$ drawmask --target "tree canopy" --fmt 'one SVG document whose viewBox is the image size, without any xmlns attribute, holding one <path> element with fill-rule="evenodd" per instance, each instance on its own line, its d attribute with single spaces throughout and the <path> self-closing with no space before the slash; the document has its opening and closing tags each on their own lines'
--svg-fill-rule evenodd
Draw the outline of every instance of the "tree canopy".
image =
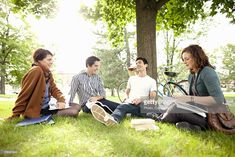
<svg viewBox="0 0 235 157">
<path fill-rule="evenodd" d="M 97 15 L 97 17 L 101 16 L 103 21 L 107 24 L 109 32 L 109 38 L 112 42 L 115 47 L 124 40 L 124 35 L 123 31 L 124 27 L 128 24 L 136 21 L 137 29 L 137 54 L 140 56 L 146 57 L 149 61 L 151 65 L 149 68 L 150 70 L 150 75 L 153 76 L 156 74 L 156 38 L 155 34 L 157 29 L 173 29 L 176 35 L 178 35 L 184 31 L 190 24 L 195 22 L 199 18 L 204 18 L 207 16 L 213 16 L 218 13 L 222 13 L 226 15 L 227 18 L 230 18 L 232 23 L 235 23 L 235 17 L 234 8 L 235 4 L 234 0 L 199 0 L 201 1 L 195 0 L 137 0 L 138 1 L 130 0 L 97 0 L 94 8 L 86 8 L 89 12 L 88 16 Z"/>
<path fill-rule="evenodd" d="M 11 3 L 14 4 L 13 9 L 14 12 L 18 12 L 20 11 L 24 13 L 25 15 L 30 14 L 32 14 L 38 17 L 42 16 L 43 15 L 48 17 L 53 15 L 55 12 L 57 4 L 57 0 L 10 0 Z"/>
<path fill-rule="evenodd" d="M 222 1 L 212 0 L 160 0 L 156 1 L 152 0 L 148 0 L 148 2 L 144 9 L 152 9 L 156 11 L 157 15 L 156 21 L 157 25 L 156 24 L 157 29 L 165 29 L 167 30 L 172 29 L 178 34 L 182 33 L 190 24 L 195 22 L 198 19 L 207 17 L 208 15 L 213 16 L 220 12 L 225 14 L 227 18 L 230 18 L 231 23 L 235 23 L 235 2 L 232 0 L 220 0 Z M 136 1 L 132 0 L 118 0 L 120 1 L 112 0 L 97 0 L 94 8 L 82 8 L 88 12 L 87 17 L 95 17 L 94 21 L 101 17 L 103 21 L 107 24 L 109 32 L 109 36 L 110 40 L 114 42 L 114 44 L 124 40 L 123 28 L 129 23 L 135 22 L 136 18 Z M 159 6 L 163 3 L 166 4 L 161 7 Z"/>
<path fill-rule="evenodd" d="M 21 80 L 23 76 L 26 71 L 30 66 L 31 51 L 38 45 L 35 43 L 35 39 L 31 32 L 29 32 L 29 26 L 23 17 L 19 14 L 14 14 L 12 11 L 12 4 L 8 3 L 8 1 L 4 0 L 0 2 L 1 9 L 0 12 L 0 72 L 1 70 L 0 77 L 0 93 L 5 93 L 5 84 L 19 85 Z"/>
</svg>

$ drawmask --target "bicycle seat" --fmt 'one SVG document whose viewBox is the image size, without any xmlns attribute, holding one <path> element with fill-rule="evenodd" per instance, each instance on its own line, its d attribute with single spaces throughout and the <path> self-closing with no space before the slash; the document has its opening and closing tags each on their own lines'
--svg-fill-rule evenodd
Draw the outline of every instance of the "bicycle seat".
<svg viewBox="0 0 235 157">
<path fill-rule="evenodd" d="M 175 77 L 179 74 L 178 73 L 174 72 L 171 72 L 165 71 L 164 74 L 170 77 Z"/>
</svg>

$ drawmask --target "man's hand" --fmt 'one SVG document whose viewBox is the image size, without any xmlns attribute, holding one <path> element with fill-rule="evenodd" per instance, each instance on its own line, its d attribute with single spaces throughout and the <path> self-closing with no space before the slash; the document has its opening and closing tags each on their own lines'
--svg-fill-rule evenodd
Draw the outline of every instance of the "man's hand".
<svg viewBox="0 0 235 157">
<path fill-rule="evenodd" d="M 63 102 L 57 102 L 57 108 L 60 109 L 64 109 L 66 104 Z"/>
<path fill-rule="evenodd" d="M 133 99 L 131 103 L 137 105 L 138 105 L 143 101 L 139 98 L 134 98 L 136 99 Z"/>
<path fill-rule="evenodd" d="M 97 96 L 93 97 L 90 97 L 89 100 L 91 102 L 95 102 L 103 98 L 99 97 L 101 96 Z"/>
</svg>

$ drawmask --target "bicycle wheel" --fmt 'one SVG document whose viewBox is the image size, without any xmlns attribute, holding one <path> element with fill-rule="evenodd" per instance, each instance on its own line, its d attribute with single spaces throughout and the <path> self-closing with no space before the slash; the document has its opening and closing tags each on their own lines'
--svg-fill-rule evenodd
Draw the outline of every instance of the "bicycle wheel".
<svg viewBox="0 0 235 157">
<path fill-rule="evenodd" d="M 181 88 L 182 86 L 182 89 L 184 89 L 186 95 L 188 95 L 189 89 L 189 85 L 188 80 L 182 80 L 178 82 L 177 81 L 177 86 L 178 84 Z"/>
<path fill-rule="evenodd" d="M 126 93 L 125 92 L 127 86 L 127 82 L 129 81 L 124 81 L 120 83 L 117 89 L 117 93 L 119 100 L 119 101 L 123 103 L 126 97 Z"/>
<path fill-rule="evenodd" d="M 164 85 L 163 92 L 164 90 L 164 95 L 171 96 L 175 95 L 177 96 L 184 95 L 188 95 L 188 94 L 184 89 L 181 84 L 179 84 L 172 82 L 168 82 Z M 182 84 L 184 83 L 183 81 Z"/>
</svg>

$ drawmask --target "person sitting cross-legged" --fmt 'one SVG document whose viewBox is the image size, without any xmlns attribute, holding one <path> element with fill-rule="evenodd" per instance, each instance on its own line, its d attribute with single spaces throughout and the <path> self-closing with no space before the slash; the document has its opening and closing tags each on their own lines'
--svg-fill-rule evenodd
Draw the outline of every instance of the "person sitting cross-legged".
<svg viewBox="0 0 235 157">
<path fill-rule="evenodd" d="M 21 90 L 15 102 L 15 106 L 12 110 L 12 115 L 5 120 L 10 121 L 23 115 L 23 117 L 29 119 L 34 118 L 38 118 L 42 115 L 49 115 L 54 114 L 60 116 L 68 116 L 77 117 L 78 114 L 81 108 L 79 104 L 74 103 L 70 103 L 70 108 L 65 108 L 66 103 L 65 102 L 65 98 L 62 93 L 57 86 L 55 82 L 52 74 L 50 70 L 52 66 L 53 62 L 53 55 L 50 51 L 45 49 L 39 48 L 33 54 L 33 58 L 34 62 L 30 70 L 26 73 L 22 79 Z M 53 96 L 57 100 L 56 104 L 57 108 L 56 110 L 50 110 L 50 101 Z"/>
<path fill-rule="evenodd" d="M 70 103 L 74 103 L 76 93 L 79 99 L 79 103 L 82 107 L 82 111 L 86 113 L 90 113 L 90 104 L 96 103 L 101 105 L 107 112 L 112 113 L 116 108 L 116 107 L 120 104 L 106 99 L 106 93 L 103 82 L 99 75 L 97 74 L 99 69 L 101 65 L 101 60 L 95 56 L 91 56 L 86 59 L 86 70 L 83 70 L 78 74 L 72 77 L 71 86 L 69 94 L 70 94 Z"/>
<path fill-rule="evenodd" d="M 98 105 L 94 103 L 91 107 L 91 112 L 95 119 L 104 124 L 108 126 L 120 123 L 127 113 L 131 113 L 131 115 L 138 116 L 143 116 L 140 111 L 140 105 L 144 100 L 149 99 L 154 99 L 156 96 L 156 82 L 154 79 L 147 75 L 147 69 L 148 63 L 146 59 L 142 57 L 138 57 L 136 60 L 136 65 L 137 75 L 133 76 L 130 77 L 128 81 L 126 92 L 127 96 L 127 98 L 124 103 L 119 105 L 114 111 L 112 114 L 107 113 L 103 108 Z"/>
</svg>

